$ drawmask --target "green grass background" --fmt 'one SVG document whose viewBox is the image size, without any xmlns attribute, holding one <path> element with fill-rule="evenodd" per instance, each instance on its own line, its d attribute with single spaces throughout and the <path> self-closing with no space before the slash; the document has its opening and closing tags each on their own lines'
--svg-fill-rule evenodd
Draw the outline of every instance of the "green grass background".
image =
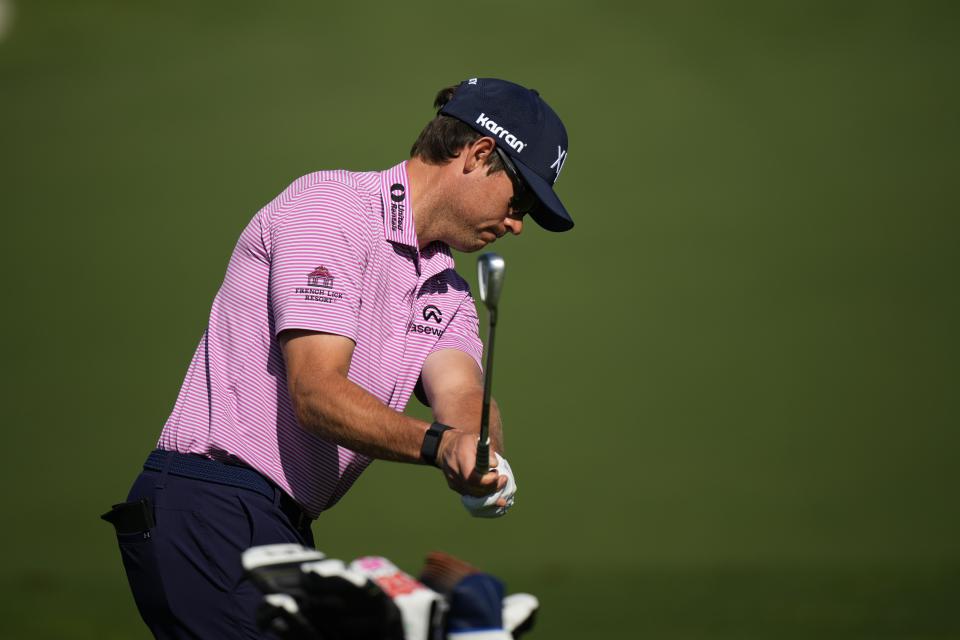
<svg viewBox="0 0 960 640">
<path fill-rule="evenodd" d="M 323 168 L 382 169 L 401 160 L 431 112 L 435 90 L 471 76 L 502 76 L 537 88 L 565 119 L 573 145 L 558 189 L 578 223 L 574 232 L 557 236 L 533 227 L 496 245 L 510 266 L 502 302 L 495 391 L 505 414 L 507 447 L 521 490 L 508 518 L 493 522 L 470 520 L 436 472 L 410 466 L 375 464 L 348 496 L 314 526 L 319 548 L 337 557 L 382 553 L 412 571 L 431 548 L 459 554 L 543 599 L 538 638 L 960 638 L 960 604 L 958 204 L 960 11 L 949 2 L 498 2 L 473 3 L 163 2 L 13 0 L 13 21 L 0 43 L 0 209 L 3 215 L 3 503 L 0 638 L 144 638 L 108 527 L 96 516 L 123 496 L 168 415 L 235 239 L 252 214 L 298 175 Z M 474 279 L 474 256 L 461 256 L 461 272 Z"/>
</svg>

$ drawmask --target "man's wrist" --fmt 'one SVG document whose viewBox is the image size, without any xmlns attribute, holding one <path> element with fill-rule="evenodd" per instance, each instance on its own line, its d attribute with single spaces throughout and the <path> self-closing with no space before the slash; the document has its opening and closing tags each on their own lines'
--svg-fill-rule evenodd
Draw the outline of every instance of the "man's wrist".
<svg viewBox="0 0 960 640">
<path fill-rule="evenodd" d="M 426 464 L 439 467 L 438 460 L 438 455 L 440 451 L 440 446 L 445 432 L 452 429 L 452 427 L 435 421 L 425 432 L 420 451 L 420 459 Z"/>
</svg>

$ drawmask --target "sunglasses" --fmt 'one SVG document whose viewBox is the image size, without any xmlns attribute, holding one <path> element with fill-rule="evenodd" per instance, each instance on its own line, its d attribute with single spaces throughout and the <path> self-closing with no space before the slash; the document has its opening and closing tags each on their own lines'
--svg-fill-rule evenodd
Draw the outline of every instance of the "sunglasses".
<svg viewBox="0 0 960 640">
<path fill-rule="evenodd" d="M 509 203 L 510 209 L 514 214 L 525 215 L 529 213 L 537 205 L 537 199 L 534 193 L 527 186 L 520 175 L 515 165 L 506 153 L 502 151 L 499 147 L 495 147 L 495 150 L 499 156 L 511 181 L 513 186 L 514 194 Z"/>
</svg>

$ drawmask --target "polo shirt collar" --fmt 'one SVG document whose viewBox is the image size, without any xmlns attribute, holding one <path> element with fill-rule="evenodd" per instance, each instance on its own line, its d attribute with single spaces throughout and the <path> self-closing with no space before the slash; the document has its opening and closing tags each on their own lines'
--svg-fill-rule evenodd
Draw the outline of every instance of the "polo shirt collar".
<svg viewBox="0 0 960 640">
<path fill-rule="evenodd" d="M 381 196 L 383 204 L 383 213 L 384 236 L 387 241 L 403 244 L 418 249 L 418 243 L 415 230 L 413 211 L 411 202 L 407 171 L 407 161 L 404 161 L 381 173 Z"/>
</svg>

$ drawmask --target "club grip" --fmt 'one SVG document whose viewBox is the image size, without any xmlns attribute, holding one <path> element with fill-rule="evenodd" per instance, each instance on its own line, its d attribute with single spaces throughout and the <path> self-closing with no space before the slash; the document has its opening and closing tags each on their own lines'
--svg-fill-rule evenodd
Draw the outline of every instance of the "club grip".
<svg viewBox="0 0 960 640">
<path fill-rule="evenodd" d="M 489 463 L 489 437 L 484 441 L 478 442 L 476 460 L 476 468 L 479 473 L 484 474 L 488 472 L 490 468 Z"/>
</svg>

